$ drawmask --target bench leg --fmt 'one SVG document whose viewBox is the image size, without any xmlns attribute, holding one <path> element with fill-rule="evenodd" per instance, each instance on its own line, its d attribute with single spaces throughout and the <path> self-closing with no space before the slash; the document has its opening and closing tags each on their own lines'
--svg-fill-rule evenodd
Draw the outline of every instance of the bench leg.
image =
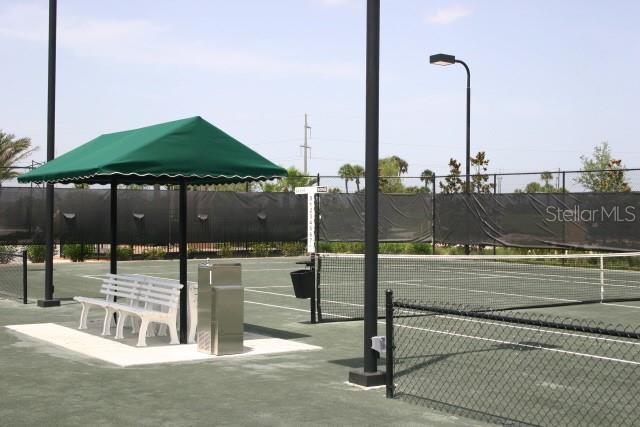
<svg viewBox="0 0 640 427">
<path fill-rule="evenodd" d="M 128 316 L 126 313 L 120 313 L 118 317 L 118 321 L 117 322 L 115 339 L 123 339 L 124 337 L 123 331 L 125 322 Z"/>
<path fill-rule="evenodd" d="M 177 327 L 175 322 L 171 322 L 168 326 L 170 334 L 170 338 L 171 338 L 170 344 L 180 344 L 177 331 Z"/>
<path fill-rule="evenodd" d="M 137 333 L 138 329 L 138 320 L 136 317 L 132 316 L 130 316 L 131 322 L 131 333 L 133 334 Z"/>
<path fill-rule="evenodd" d="M 165 336 L 167 335 L 166 330 L 167 332 L 167 325 L 163 324 L 160 324 L 157 330 L 156 335 L 159 336 Z"/>
<path fill-rule="evenodd" d="M 146 346 L 146 337 L 147 331 L 149 324 L 149 320 L 142 318 L 139 333 L 139 337 L 137 345 L 138 347 L 142 347 Z"/>
<path fill-rule="evenodd" d="M 105 316 L 103 324 L 103 329 L 102 334 L 103 336 L 107 336 L 111 335 L 111 324 L 114 311 L 113 309 L 107 307 L 106 309 L 105 307 Z"/>
<path fill-rule="evenodd" d="M 84 303 L 80 303 L 82 304 L 82 309 L 80 319 L 79 329 L 87 329 L 87 319 L 88 313 L 90 308 L 88 304 Z"/>
</svg>

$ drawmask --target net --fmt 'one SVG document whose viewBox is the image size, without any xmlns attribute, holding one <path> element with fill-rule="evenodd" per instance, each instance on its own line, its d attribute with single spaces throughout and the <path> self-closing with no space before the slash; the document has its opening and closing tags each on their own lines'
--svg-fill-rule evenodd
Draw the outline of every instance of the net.
<svg viewBox="0 0 640 427">
<path fill-rule="evenodd" d="M 387 395 L 448 412 L 503 425 L 578 426 L 603 425 L 634 426 L 640 418 L 640 407 L 636 402 L 640 387 L 640 330 L 573 319 L 507 311 L 480 313 L 462 306 L 432 305 L 400 300 L 393 302 L 390 333 L 387 337 L 387 348 L 393 348 L 387 355 L 387 373 L 392 377 L 388 384 Z M 407 317 L 402 314 L 407 310 L 421 312 L 421 316 Z"/>
<path fill-rule="evenodd" d="M 23 253 L 18 253 L 0 252 L 0 297 L 22 300 L 23 303 L 27 304 L 27 292 L 26 255 Z"/>
<path fill-rule="evenodd" d="M 396 297 L 401 298 L 459 304 L 493 309 L 532 308 L 603 302 L 629 301 L 640 300 L 640 253 L 618 253 L 610 254 L 526 255 L 378 255 L 378 316 L 384 317 L 384 289 L 392 289 Z M 364 254 L 332 254 L 320 253 L 317 258 L 317 293 L 319 320 L 343 320 L 362 319 L 364 314 Z"/>
</svg>

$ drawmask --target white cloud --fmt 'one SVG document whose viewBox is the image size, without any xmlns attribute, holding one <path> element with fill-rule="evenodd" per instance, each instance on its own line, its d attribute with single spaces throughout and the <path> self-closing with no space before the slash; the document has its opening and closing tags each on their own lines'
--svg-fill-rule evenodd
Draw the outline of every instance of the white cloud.
<svg viewBox="0 0 640 427">
<path fill-rule="evenodd" d="M 470 16 L 474 12 L 471 8 L 467 6 L 456 5 L 445 8 L 437 10 L 435 14 L 428 16 L 426 19 L 427 22 L 432 24 L 445 25 L 450 24 L 462 18 Z"/>
<path fill-rule="evenodd" d="M 101 20 L 67 16 L 58 20 L 58 48 L 68 50 L 79 56 L 101 60 L 155 66 L 167 66 L 223 72 L 281 73 L 311 74 L 335 77 L 350 77 L 358 74 L 360 68 L 357 64 L 331 60 L 316 62 L 286 58 L 256 52 L 244 47 L 215 46 L 215 42 L 201 43 L 196 41 L 180 39 L 180 33 L 170 27 L 157 25 L 147 20 Z M 35 4 L 19 4 L 12 7 L 0 9 L 0 39 L 4 38 L 36 42 L 47 42 L 48 8 Z M 336 2 L 345 0 L 324 0 Z"/>
</svg>

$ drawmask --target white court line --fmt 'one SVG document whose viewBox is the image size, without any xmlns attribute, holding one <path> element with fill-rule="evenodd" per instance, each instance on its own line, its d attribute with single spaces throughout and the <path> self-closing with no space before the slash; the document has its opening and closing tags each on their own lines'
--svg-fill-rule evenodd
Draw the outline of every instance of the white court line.
<svg viewBox="0 0 640 427">
<path fill-rule="evenodd" d="M 253 301 L 245 300 L 243 301 L 246 303 L 254 304 L 258 305 L 271 307 L 276 308 L 286 309 L 294 311 L 299 311 L 307 313 L 310 313 L 310 310 L 294 308 L 292 307 L 281 306 L 277 305 L 262 303 Z"/>
<path fill-rule="evenodd" d="M 581 338 L 620 343 L 631 345 L 640 345 L 640 342 L 633 342 L 619 339 L 603 337 L 599 337 L 577 334 L 563 331 L 541 330 L 529 327 L 518 325 L 511 325 L 483 320 L 469 319 L 462 319 L 458 317 L 447 316 L 441 315 L 437 315 L 437 317 L 463 321 L 475 323 L 492 325 L 517 329 L 527 330 L 551 334 L 560 335 L 577 338 Z M 277 305 L 246 300 L 243 302 L 270 307 L 310 313 L 310 310 Z M 349 316 L 340 315 L 324 312 L 322 313 L 325 315 L 348 319 Z M 378 324 L 385 325 L 386 321 L 377 321 Z M 404 325 L 395 325 L 401 327 L 413 328 Z"/>
<path fill-rule="evenodd" d="M 494 339 L 474 336 L 452 332 L 435 330 L 427 328 L 423 328 L 404 325 L 397 325 L 403 328 L 422 331 L 471 339 L 515 346 L 553 352 L 575 356 L 592 358 L 602 360 L 617 362 L 640 366 L 640 362 L 628 360 L 595 355 L 586 353 L 582 353 L 571 351 L 551 348 L 520 343 Z"/>
<path fill-rule="evenodd" d="M 265 291 L 261 291 L 254 289 L 245 288 L 246 291 L 257 293 L 273 295 L 281 296 L 285 297 L 296 298 L 295 295 L 285 294 L 278 293 Z"/>
<path fill-rule="evenodd" d="M 471 318 L 450 316 L 451 315 L 435 315 L 437 317 L 461 321 L 475 323 L 491 325 L 514 329 L 518 329 L 564 336 L 578 338 L 590 339 L 598 341 L 603 341 L 627 344 L 635 346 L 640 346 L 640 341 L 629 341 L 621 339 L 613 338 L 593 336 L 578 334 L 561 330 L 538 329 L 526 326 L 510 324 L 498 321 L 480 320 Z M 403 325 L 396 325 L 400 327 Z"/>
<path fill-rule="evenodd" d="M 255 286 L 245 287 L 245 289 L 258 289 L 277 288 L 291 288 L 291 285 L 272 285 L 268 286 Z"/>
<path fill-rule="evenodd" d="M 102 280 L 107 276 L 103 275 L 82 275 L 79 277 L 87 278 L 95 280 Z"/>
<path fill-rule="evenodd" d="M 603 305 L 619 307 L 635 309 L 640 309 L 640 306 L 634 306 L 622 304 L 614 303 L 602 302 Z"/>
</svg>

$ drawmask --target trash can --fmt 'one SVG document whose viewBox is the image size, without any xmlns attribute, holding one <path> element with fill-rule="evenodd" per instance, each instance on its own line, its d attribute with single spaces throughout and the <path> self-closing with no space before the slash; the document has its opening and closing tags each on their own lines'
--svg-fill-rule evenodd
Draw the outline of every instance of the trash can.
<svg viewBox="0 0 640 427">
<path fill-rule="evenodd" d="M 305 299 L 310 298 L 314 296 L 314 283 L 315 285 L 314 270 L 298 270 L 290 273 L 294 291 L 296 298 Z"/>
<path fill-rule="evenodd" d="M 241 279 L 241 264 L 216 264 L 212 265 L 200 264 L 198 268 L 198 306 L 197 347 L 198 351 L 216 355 L 234 354 L 242 353 L 244 349 L 243 345 L 244 295 Z"/>
</svg>

